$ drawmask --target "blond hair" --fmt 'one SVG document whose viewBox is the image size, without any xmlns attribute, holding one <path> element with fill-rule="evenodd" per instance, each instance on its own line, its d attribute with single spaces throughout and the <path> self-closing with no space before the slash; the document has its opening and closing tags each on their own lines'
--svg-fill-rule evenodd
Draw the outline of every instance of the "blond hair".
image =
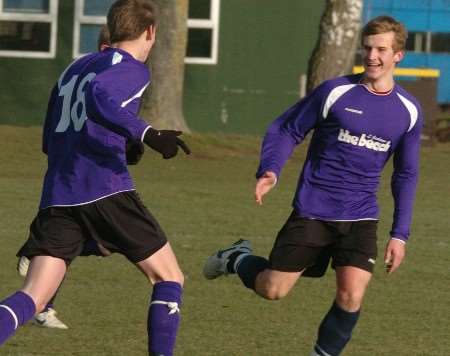
<svg viewBox="0 0 450 356">
<path fill-rule="evenodd" d="M 364 26 L 362 31 L 361 42 L 363 41 L 365 37 L 372 35 L 381 34 L 390 32 L 394 32 L 394 39 L 393 48 L 395 52 L 402 51 L 405 49 L 406 42 L 408 35 L 408 33 L 404 25 L 400 22 L 389 16 L 383 15 L 372 19 Z"/>
</svg>

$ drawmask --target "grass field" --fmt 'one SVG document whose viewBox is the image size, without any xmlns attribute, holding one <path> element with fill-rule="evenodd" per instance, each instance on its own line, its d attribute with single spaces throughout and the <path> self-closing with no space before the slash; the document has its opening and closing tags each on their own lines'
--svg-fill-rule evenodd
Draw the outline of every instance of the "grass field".
<svg viewBox="0 0 450 356">
<path fill-rule="evenodd" d="M 300 147 L 285 169 L 277 187 L 267 198 L 261 208 L 253 203 L 254 173 L 258 161 L 259 137 L 222 135 L 194 135 L 186 138 L 194 153 L 189 158 L 182 155 L 166 162 L 148 150 L 140 165 L 132 168 L 138 190 L 143 200 L 161 223 L 170 239 L 186 276 L 182 321 L 177 344 L 177 355 L 192 356 L 278 356 L 309 355 L 321 318 L 328 309 L 334 294 L 334 276 L 331 270 L 320 280 L 302 279 L 285 300 L 274 302 L 262 300 L 240 285 L 238 278 L 231 277 L 208 282 L 200 275 L 204 259 L 214 250 L 239 238 L 251 239 L 257 254 L 267 255 L 275 235 L 290 212 L 290 203 L 306 146 Z M 344 355 L 446 356 L 450 355 L 450 195 L 450 144 L 441 144 L 432 148 L 426 147 L 422 149 L 421 176 L 407 257 L 400 270 L 390 277 L 386 276 L 380 259 L 367 294 L 361 320 Z M 66 331 L 44 329 L 29 325 L 22 328 L 0 350 L 0 356 L 96 355 L 146 356 L 146 318 L 150 287 L 143 276 L 119 255 L 107 258 L 81 257 L 73 263 L 57 301 L 58 316 L 71 327 Z M 0 126 L 1 169 L 0 174 L 0 297 L 4 297 L 22 285 L 15 270 L 16 262 L 15 253 L 26 238 L 29 224 L 36 211 L 46 162 L 40 151 L 40 129 Z M 391 221 L 392 204 L 389 185 L 390 163 L 382 182 L 379 197 L 382 212 L 379 227 L 379 251 L 382 256 Z"/>
</svg>

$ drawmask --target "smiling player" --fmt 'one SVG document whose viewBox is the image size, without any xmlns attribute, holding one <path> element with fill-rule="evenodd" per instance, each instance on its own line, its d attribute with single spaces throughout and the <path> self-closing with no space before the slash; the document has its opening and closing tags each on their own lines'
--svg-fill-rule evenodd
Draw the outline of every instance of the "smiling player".
<svg viewBox="0 0 450 356">
<path fill-rule="evenodd" d="M 334 302 L 319 327 L 317 340 L 312 356 L 335 356 L 340 354 L 350 339 L 358 319 L 365 292 L 371 278 L 377 255 L 377 222 L 379 213 L 376 196 L 382 169 L 393 154 L 392 191 L 395 205 L 392 227 L 384 255 L 388 273 L 394 273 L 405 257 L 405 245 L 408 240 L 418 173 L 420 134 L 423 122 L 420 107 L 416 99 L 394 82 L 393 74 L 396 64 L 402 60 L 407 33 L 402 24 L 387 15 L 371 20 L 363 29 L 362 42 L 365 72 L 359 75 L 351 75 L 325 81 L 310 94 L 289 109 L 271 124 L 264 138 L 255 192 L 256 203 L 262 204 L 264 196 L 275 186 L 283 166 L 297 145 L 303 141 L 308 132 L 314 131 L 293 201 L 293 211 L 278 235 L 268 259 L 253 255 L 250 242 L 241 240 L 209 257 L 204 268 L 204 276 L 210 280 L 229 273 L 237 273 L 245 286 L 252 289 L 260 296 L 272 300 L 285 297 L 301 276 L 319 277 L 325 273 L 330 258 L 336 273 L 337 288 Z"/>
</svg>

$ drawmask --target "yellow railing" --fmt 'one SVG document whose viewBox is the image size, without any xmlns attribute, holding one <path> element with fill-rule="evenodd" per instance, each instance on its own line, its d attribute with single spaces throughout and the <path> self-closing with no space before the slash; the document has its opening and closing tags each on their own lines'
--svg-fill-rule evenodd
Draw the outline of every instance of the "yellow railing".
<svg viewBox="0 0 450 356">
<path fill-rule="evenodd" d="M 397 76 L 411 76 L 429 78 L 438 78 L 440 75 L 440 70 L 436 69 L 411 68 L 395 68 L 394 71 L 394 75 Z M 354 66 L 353 69 L 353 73 L 355 74 L 363 72 L 364 70 L 363 66 Z"/>
</svg>

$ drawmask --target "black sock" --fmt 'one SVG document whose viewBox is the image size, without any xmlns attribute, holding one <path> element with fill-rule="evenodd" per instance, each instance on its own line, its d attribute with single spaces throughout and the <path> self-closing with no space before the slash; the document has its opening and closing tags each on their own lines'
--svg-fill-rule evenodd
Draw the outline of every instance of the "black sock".
<svg viewBox="0 0 450 356">
<path fill-rule="evenodd" d="M 248 288 L 255 290 L 255 281 L 258 274 L 269 267 L 269 261 L 263 257 L 251 255 L 246 255 L 248 256 L 243 257 L 238 266 L 237 271 L 236 271 L 245 286 Z"/>
<path fill-rule="evenodd" d="M 239 251 L 235 251 L 237 252 L 233 252 L 229 257 L 229 259 L 227 263 L 227 269 L 229 273 L 236 273 L 235 268 L 234 270 L 234 265 L 237 257 L 243 253 L 245 252 Z"/>
<path fill-rule="evenodd" d="M 348 312 L 339 307 L 335 302 L 325 317 L 320 325 L 318 335 L 318 339 L 315 347 L 317 352 L 320 354 L 328 354 L 334 356 L 338 356 L 342 351 L 350 339 L 353 330 L 359 317 L 360 311 L 352 312 Z"/>
</svg>

